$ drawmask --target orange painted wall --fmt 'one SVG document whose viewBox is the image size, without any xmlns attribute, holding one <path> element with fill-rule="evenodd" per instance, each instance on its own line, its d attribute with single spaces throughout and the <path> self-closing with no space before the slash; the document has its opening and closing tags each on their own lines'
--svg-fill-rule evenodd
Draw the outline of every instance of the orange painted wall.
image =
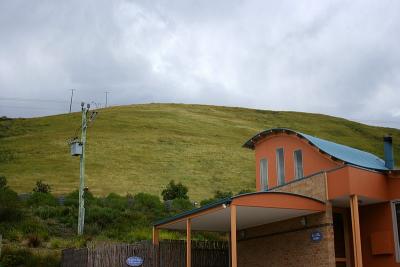
<svg viewBox="0 0 400 267">
<path fill-rule="evenodd" d="M 340 164 L 330 159 L 321 153 L 314 147 L 304 140 L 294 135 L 282 133 L 268 136 L 257 143 L 255 147 L 256 163 L 256 179 L 257 191 L 260 191 L 260 175 L 259 171 L 260 167 L 260 160 L 265 157 L 268 161 L 268 184 L 269 188 L 277 187 L 276 153 L 276 148 L 284 148 L 285 166 L 285 182 L 289 182 L 293 180 L 295 175 L 294 156 L 294 151 L 300 149 L 302 150 L 303 158 L 303 166 L 304 176 L 306 176 L 325 170 L 331 169 L 341 165 Z"/>
<path fill-rule="evenodd" d="M 376 200 L 390 200 L 388 177 L 384 174 L 359 168 L 351 166 L 346 166 L 346 167 L 328 172 L 328 195 L 329 199 L 334 199 L 342 196 L 359 195 L 375 199 Z M 400 189 L 400 182 L 397 188 Z"/>
<path fill-rule="evenodd" d="M 360 225 L 362 246 L 363 266 L 366 267 L 391 267 L 400 266 L 400 264 L 395 262 L 394 238 L 393 233 L 391 207 L 389 202 L 388 202 L 360 207 Z M 392 252 L 391 254 L 373 255 L 372 252 L 372 246 L 383 248 Z M 373 236 L 380 236 L 386 237 L 378 240 Z M 371 239 L 374 239 L 374 245 L 371 244 Z"/>
<path fill-rule="evenodd" d="M 345 196 L 349 196 L 350 194 L 349 168 L 348 166 L 341 168 L 327 173 L 328 193 L 328 199 L 332 200 L 338 197 Z"/>
<path fill-rule="evenodd" d="M 377 172 L 370 171 L 354 167 L 349 167 L 350 193 L 356 195 L 361 195 L 367 197 L 373 198 L 379 200 L 389 200 L 388 187 L 388 180 L 386 175 L 381 173 Z"/>
<path fill-rule="evenodd" d="M 395 200 L 400 199 L 400 177 L 396 178 L 388 178 L 388 182 L 389 194 L 391 200 Z"/>
</svg>

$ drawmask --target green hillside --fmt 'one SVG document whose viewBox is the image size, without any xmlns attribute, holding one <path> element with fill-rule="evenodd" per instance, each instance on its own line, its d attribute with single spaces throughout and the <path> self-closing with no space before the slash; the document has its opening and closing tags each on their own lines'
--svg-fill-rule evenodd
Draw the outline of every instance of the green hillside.
<svg viewBox="0 0 400 267">
<path fill-rule="evenodd" d="M 94 194 L 103 195 L 112 192 L 123 194 L 143 191 L 158 194 L 171 178 L 182 182 L 189 187 L 189 194 L 193 200 L 199 200 L 212 195 L 215 190 L 234 191 L 255 187 L 254 177 L 255 172 L 253 151 L 240 147 L 248 138 L 263 129 L 274 127 L 285 127 L 368 151 L 376 154 L 382 157 L 383 151 L 382 136 L 389 133 L 394 136 L 396 158 L 400 160 L 400 130 L 368 126 L 343 119 L 324 115 L 293 112 L 280 112 L 215 106 L 172 104 L 146 104 L 114 107 L 100 110 L 95 122 L 88 130 L 87 161 L 87 185 Z M 70 156 L 67 140 L 74 135 L 80 124 L 80 113 L 75 113 L 40 118 L 0 120 L 0 174 L 5 175 L 14 189 L 20 192 L 30 192 L 36 181 L 40 179 L 51 184 L 54 193 L 61 194 L 69 192 L 78 187 L 79 173 L 79 158 Z"/>
</svg>

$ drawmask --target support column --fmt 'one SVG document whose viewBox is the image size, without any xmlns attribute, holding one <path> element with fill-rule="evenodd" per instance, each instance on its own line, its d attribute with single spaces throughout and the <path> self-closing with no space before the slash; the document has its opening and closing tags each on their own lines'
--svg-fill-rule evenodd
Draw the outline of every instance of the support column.
<svg viewBox="0 0 400 267">
<path fill-rule="evenodd" d="M 231 259 L 232 267 L 237 267 L 237 208 L 235 205 L 231 205 L 230 209 L 231 221 Z"/>
<path fill-rule="evenodd" d="M 358 203 L 358 199 L 357 195 L 352 195 L 350 198 L 350 203 L 352 222 L 353 245 L 354 253 L 354 257 L 355 267 L 362 267 L 362 259 L 361 240 L 360 229 L 359 214 Z"/>
<path fill-rule="evenodd" d="M 153 231 L 152 238 L 153 245 L 159 245 L 159 229 L 158 229 L 155 227 L 153 227 Z"/>
<path fill-rule="evenodd" d="M 186 236 L 187 234 L 186 241 L 186 267 L 191 267 L 191 219 L 188 218 L 186 221 L 186 232 L 187 230 Z"/>
<path fill-rule="evenodd" d="M 160 266 L 160 262 L 159 239 L 159 229 L 153 226 L 152 240 L 153 248 L 154 246 L 153 250 L 154 254 L 153 253 L 154 261 L 154 266 L 156 267 Z"/>
</svg>

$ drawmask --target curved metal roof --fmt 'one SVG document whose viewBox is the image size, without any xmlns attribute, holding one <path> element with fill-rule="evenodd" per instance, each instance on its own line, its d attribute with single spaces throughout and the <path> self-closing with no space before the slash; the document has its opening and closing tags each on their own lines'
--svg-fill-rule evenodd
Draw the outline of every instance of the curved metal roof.
<svg viewBox="0 0 400 267">
<path fill-rule="evenodd" d="M 243 146 L 252 149 L 254 149 L 256 142 L 268 135 L 275 132 L 283 132 L 295 134 L 300 137 L 305 139 L 311 144 L 318 148 L 321 151 L 333 157 L 343 161 L 349 164 L 365 168 L 375 170 L 385 171 L 389 170 L 385 165 L 385 161 L 371 153 L 367 152 L 347 146 L 339 144 L 302 133 L 290 129 L 282 128 L 273 128 L 261 132 L 257 134 L 248 140 Z"/>
</svg>

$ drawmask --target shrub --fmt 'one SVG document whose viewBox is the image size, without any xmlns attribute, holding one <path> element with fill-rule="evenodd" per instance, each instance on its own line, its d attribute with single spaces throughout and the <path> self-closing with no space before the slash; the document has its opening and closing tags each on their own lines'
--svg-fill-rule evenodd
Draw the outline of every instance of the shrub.
<svg viewBox="0 0 400 267">
<path fill-rule="evenodd" d="M 183 212 L 194 208 L 194 205 L 189 200 L 185 199 L 173 199 L 169 204 L 167 208 L 173 214 L 175 214 Z"/>
<path fill-rule="evenodd" d="M 25 249 L 11 249 L 5 248 L 2 254 L 1 263 L 3 266 L 12 267 L 25 266 L 26 262 L 28 258 L 32 257 L 32 253 L 29 250 Z"/>
<path fill-rule="evenodd" d="M 65 196 L 64 203 L 65 206 L 71 206 L 78 207 L 79 203 L 79 190 L 76 190 Z M 88 206 L 94 204 L 96 199 L 95 198 L 92 193 L 88 190 L 84 191 L 85 206 Z"/>
<path fill-rule="evenodd" d="M 234 196 L 232 195 L 234 194 L 230 191 L 221 191 L 217 190 L 216 192 L 215 190 L 214 197 L 212 198 L 206 199 L 201 201 L 200 204 L 202 206 L 209 204 L 210 204 L 219 200 L 220 200 Z"/>
<path fill-rule="evenodd" d="M 33 192 L 44 193 L 49 193 L 51 192 L 51 188 L 50 185 L 43 183 L 42 180 L 40 180 L 36 182 L 36 185 L 34 189 L 33 188 Z"/>
<path fill-rule="evenodd" d="M 179 183 L 175 184 L 174 180 L 171 180 L 164 190 L 162 192 L 163 199 L 164 201 L 176 199 L 188 199 L 187 192 L 188 192 L 188 188 L 181 183 Z"/>
<path fill-rule="evenodd" d="M 25 261 L 25 256 L 16 254 L 7 254 L 2 257 L 1 264 L 8 267 L 15 267 L 23 265 Z"/>
<path fill-rule="evenodd" d="M 132 207 L 134 211 L 141 212 L 148 214 L 151 213 L 157 216 L 158 214 L 159 216 L 163 209 L 163 206 L 158 196 L 153 195 L 145 193 L 139 193 L 134 196 L 134 198 Z"/>
<path fill-rule="evenodd" d="M 10 241 L 17 241 L 17 242 L 21 241 L 23 237 L 23 233 L 19 230 L 13 227 L 6 230 L 7 231 L 2 230 L 2 231 L 4 234 L 4 236 L 2 236 Z"/>
<path fill-rule="evenodd" d="M 148 228 L 139 228 L 132 231 L 128 233 L 128 234 L 124 236 L 123 241 L 125 242 L 132 243 L 138 241 L 147 240 L 151 238 L 151 230 Z"/>
<path fill-rule="evenodd" d="M 33 254 L 30 250 L 26 249 L 5 248 L 1 258 L 0 265 L 7 267 L 20 267 L 24 266 L 35 267 L 49 267 L 60 266 L 60 260 L 59 256 L 55 253 L 44 253 L 36 254 L 38 253 Z"/>
<path fill-rule="evenodd" d="M 33 213 L 37 216 L 44 220 L 52 218 L 57 218 L 61 217 L 62 213 L 64 210 L 64 209 L 60 207 L 55 207 L 49 206 L 45 205 L 47 206 L 39 206 L 34 209 Z"/>
<path fill-rule="evenodd" d="M 110 193 L 103 201 L 103 204 L 108 207 L 115 208 L 113 209 L 118 209 L 122 210 L 126 208 L 128 203 L 127 198 L 126 198 L 114 193 Z"/>
<path fill-rule="evenodd" d="M 17 221 L 21 219 L 22 215 L 20 201 L 16 192 L 15 192 L 5 186 L 2 188 L 0 188 L 0 222 L 9 221 Z"/>
<path fill-rule="evenodd" d="M 43 206 L 45 205 L 50 206 L 54 206 L 58 205 L 58 203 L 56 199 L 52 194 L 48 193 L 38 192 L 36 191 L 32 193 L 27 202 L 28 202 L 29 205 L 34 206 Z"/>
<path fill-rule="evenodd" d="M 86 209 L 86 215 L 85 222 L 88 223 L 95 223 L 99 225 L 99 226 L 103 228 L 113 223 L 115 219 L 119 217 L 120 215 L 117 210 L 111 208 L 105 207 L 100 207 L 96 206 L 94 207 L 89 208 L 91 209 Z"/>
<path fill-rule="evenodd" d="M 33 219 L 25 220 L 20 224 L 19 229 L 21 230 L 23 234 L 27 236 L 36 235 L 43 239 L 43 240 L 47 240 L 49 236 L 47 225 L 38 219 L 32 218 Z"/>
</svg>

